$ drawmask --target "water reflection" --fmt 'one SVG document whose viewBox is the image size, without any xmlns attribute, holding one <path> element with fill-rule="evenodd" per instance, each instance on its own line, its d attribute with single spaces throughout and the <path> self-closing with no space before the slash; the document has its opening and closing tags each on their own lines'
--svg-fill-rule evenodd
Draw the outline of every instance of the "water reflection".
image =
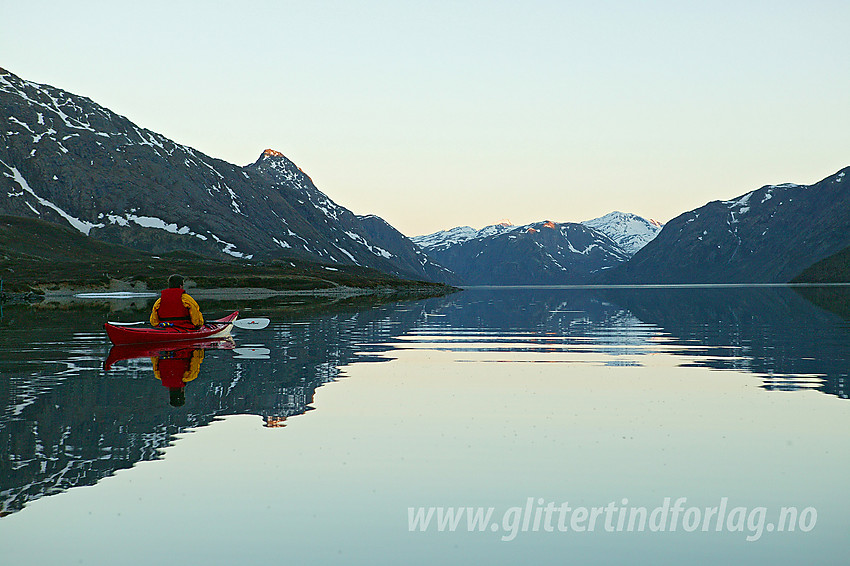
<svg viewBox="0 0 850 566">
<path fill-rule="evenodd" d="M 168 389 L 170 404 L 176 408 L 185 405 L 185 389 L 187 384 L 198 377 L 207 350 L 235 350 L 235 344 L 232 338 L 209 340 L 152 344 L 137 344 L 113 346 L 104 364 L 104 370 L 109 371 L 115 363 L 126 360 L 149 359 L 152 365 L 153 376 L 160 381 L 162 386 Z"/>
<path fill-rule="evenodd" d="M 515 352 L 593 354 L 589 359 L 566 356 L 535 357 L 535 362 L 594 363 L 609 365 L 643 365 L 649 356 L 660 353 L 681 356 L 681 365 L 750 372 L 762 377 L 762 387 L 769 390 L 814 389 L 847 399 L 848 359 L 850 355 L 850 325 L 844 317 L 809 302 L 810 289 L 772 288 L 619 289 L 569 290 L 546 289 L 474 290 L 427 303 L 428 316 L 404 339 L 399 347 L 416 347 L 424 341 L 437 348 L 459 352 Z M 850 288 L 831 289 L 827 301 L 819 303 L 821 307 L 848 302 Z"/>
<path fill-rule="evenodd" d="M 261 415 L 267 427 L 281 427 L 290 417 L 311 411 L 315 389 L 340 377 L 340 367 L 352 363 L 389 361 L 394 351 L 413 348 L 447 350 L 463 363 L 550 363 L 628 366 L 648 364 L 655 353 L 674 354 L 683 365 L 758 374 L 765 389 L 813 389 L 846 399 L 849 326 L 841 316 L 818 307 L 790 288 L 748 289 L 473 290 L 424 301 L 339 309 L 332 312 L 272 315 L 273 324 L 261 331 L 235 331 L 233 341 L 149 351 L 112 349 L 100 327 L 106 315 L 96 312 L 45 312 L 7 309 L 0 328 L 0 402 L 4 405 L 0 423 L 0 513 L 18 511 L 29 501 L 76 486 L 89 485 L 137 462 L 156 459 L 176 434 L 207 424 L 218 417 L 236 414 Z"/>
<path fill-rule="evenodd" d="M 199 356 L 173 349 L 170 360 L 151 352 L 112 348 L 101 329 L 105 313 L 7 310 L 0 333 L 0 375 L 0 399 L 4 403 L 0 423 L 0 513 L 6 514 L 19 510 L 29 501 L 76 486 L 89 485 L 139 461 L 157 459 L 176 434 L 211 423 L 216 417 L 235 414 L 260 414 L 270 428 L 280 426 L 290 417 L 310 411 L 315 389 L 338 378 L 340 366 L 356 361 L 385 361 L 378 357 L 359 354 L 358 343 L 381 343 L 410 329 L 422 312 L 416 305 L 406 309 L 393 306 L 343 309 L 319 315 L 282 315 L 268 329 L 257 331 L 235 331 L 233 348 L 205 348 L 200 378 L 191 381 L 179 407 L 172 406 L 161 385 L 170 385 L 174 374 L 187 369 L 163 366 L 198 363 Z M 168 377 L 160 383 L 154 377 L 157 370 L 161 379 L 167 368 Z"/>
</svg>

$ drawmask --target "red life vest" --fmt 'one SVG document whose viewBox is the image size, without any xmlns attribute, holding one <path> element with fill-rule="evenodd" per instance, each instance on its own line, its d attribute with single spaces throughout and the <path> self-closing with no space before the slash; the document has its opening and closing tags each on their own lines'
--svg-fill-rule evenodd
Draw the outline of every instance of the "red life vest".
<svg viewBox="0 0 850 566">
<path fill-rule="evenodd" d="M 181 288 L 169 288 L 161 291 L 161 298 L 157 313 L 161 321 L 168 322 L 174 322 L 183 321 L 191 323 L 191 319 L 189 310 L 182 302 L 182 296 L 185 291 Z"/>
</svg>

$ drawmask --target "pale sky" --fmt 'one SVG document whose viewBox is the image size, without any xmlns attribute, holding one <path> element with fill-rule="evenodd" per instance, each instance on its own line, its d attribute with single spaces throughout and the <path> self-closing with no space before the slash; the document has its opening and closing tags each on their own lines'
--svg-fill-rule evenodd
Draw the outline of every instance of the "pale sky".
<svg viewBox="0 0 850 566">
<path fill-rule="evenodd" d="M 296 162 L 330 198 L 359 214 L 376 213 L 410 236 L 462 225 L 480 227 L 507 218 L 517 224 L 541 220 L 580 221 L 620 209 L 664 221 L 712 200 L 730 198 L 770 183 L 813 183 L 850 164 L 850 1 L 784 1 L 462 1 L 218 2 L 214 1 L 74 2 L 0 0 L 0 66 L 22 77 L 88 97 L 139 124 L 214 157 L 241 165 L 254 162 L 265 147 L 279 150 Z"/>
</svg>

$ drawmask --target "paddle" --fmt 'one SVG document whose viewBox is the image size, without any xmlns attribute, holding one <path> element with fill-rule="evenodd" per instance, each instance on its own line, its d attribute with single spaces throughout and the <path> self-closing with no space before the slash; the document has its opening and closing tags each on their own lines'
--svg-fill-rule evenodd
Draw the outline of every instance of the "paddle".
<svg viewBox="0 0 850 566">
<path fill-rule="evenodd" d="M 248 318 L 244 319 L 240 319 L 230 322 L 207 321 L 207 324 L 217 324 L 221 325 L 232 324 L 236 327 L 242 329 L 247 329 L 258 330 L 266 328 L 270 324 L 270 319 L 266 318 Z M 114 326 L 132 326 L 150 324 L 147 322 L 110 322 L 108 323 Z"/>
<path fill-rule="evenodd" d="M 248 318 L 244 319 L 238 319 L 233 322 L 234 326 L 238 328 L 245 329 L 249 329 L 258 330 L 266 328 L 270 324 L 270 319 L 266 318 Z"/>
</svg>

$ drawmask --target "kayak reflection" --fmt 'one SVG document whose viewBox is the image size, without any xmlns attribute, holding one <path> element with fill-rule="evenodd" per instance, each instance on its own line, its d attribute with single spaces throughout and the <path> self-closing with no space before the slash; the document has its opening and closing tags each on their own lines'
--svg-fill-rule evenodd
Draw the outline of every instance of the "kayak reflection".
<svg viewBox="0 0 850 566">
<path fill-rule="evenodd" d="M 185 385 L 198 377 L 205 353 L 207 349 L 232 350 L 236 347 L 232 339 L 228 338 L 194 342 L 180 342 L 149 344 L 140 344 L 113 346 L 104 364 L 104 368 L 107 372 L 116 362 L 133 359 L 150 358 L 153 366 L 154 377 L 169 390 L 169 401 L 172 406 L 178 407 L 185 405 Z"/>
</svg>

